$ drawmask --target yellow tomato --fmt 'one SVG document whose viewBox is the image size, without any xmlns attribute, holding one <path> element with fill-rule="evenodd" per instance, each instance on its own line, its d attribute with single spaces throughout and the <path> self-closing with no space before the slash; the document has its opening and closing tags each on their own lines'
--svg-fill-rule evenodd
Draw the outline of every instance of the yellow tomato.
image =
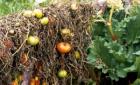
<svg viewBox="0 0 140 85">
<path fill-rule="evenodd" d="M 67 77 L 67 71 L 65 70 L 60 70 L 58 73 L 58 77 L 63 78 Z"/>
<path fill-rule="evenodd" d="M 47 25 L 49 21 L 48 17 L 43 17 L 40 21 L 42 25 Z"/>
<path fill-rule="evenodd" d="M 35 17 L 40 18 L 44 17 L 43 16 L 43 14 L 42 10 L 38 9 L 36 9 L 34 10 L 32 15 L 35 15 Z"/>
<path fill-rule="evenodd" d="M 27 40 L 28 44 L 33 45 L 33 46 L 38 44 L 39 42 L 39 37 L 35 36 L 29 36 Z"/>
</svg>

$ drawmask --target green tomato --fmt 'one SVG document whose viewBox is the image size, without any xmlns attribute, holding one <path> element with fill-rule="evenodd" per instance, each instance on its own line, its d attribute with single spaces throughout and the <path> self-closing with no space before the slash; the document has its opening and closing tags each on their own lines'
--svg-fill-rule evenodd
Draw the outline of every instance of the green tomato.
<svg viewBox="0 0 140 85">
<path fill-rule="evenodd" d="M 27 43 L 34 46 L 38 44 L 40 40 L 39 41 L 39 37 L 35 36 L 29 36 L 27 40 Z"/>
<path fill-rule="evenodd" d="M 36 9 L 33 11 L 33 15 L 38 18 L 42 18 L 43 17 L 43 13 L 42 10 L 38 9 Z"/>
<path fill-rule="evenodd" d="M 63 78 L 67 77 L 67 71 L 65 70 L 60 70 L 58 73 L 58 77 Z"/>
<path fill-rule="evenodd" d="M 40 21 L 42 25 L 47 25 L 49 21 L 48 17 L 43 17 Z"/>
</svg>

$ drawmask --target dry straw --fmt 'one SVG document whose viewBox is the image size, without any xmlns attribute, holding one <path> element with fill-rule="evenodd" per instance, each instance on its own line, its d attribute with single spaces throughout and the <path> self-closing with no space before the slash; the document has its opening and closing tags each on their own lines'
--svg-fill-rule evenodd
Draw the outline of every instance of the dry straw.
<svg viewBox="0 0 140 85">
<path fill-rule="evenodd" d="M 62 83 L 66 83 L 67 85 L 72 84 L 73 77 L 74 78 L 78 81 L 75 83 L 78 83 L 85 80 L 89 78 L 89 74 L 85 65 L 86 57 L 86 49 L 88 45 L 91 41 L 91 30 L 89 29 L 91 25 L 92 16 L 95 14 L 95 9 L 93 5 L 94 4 L 76 4 L 76 9 L 71 9 L 71 4 L 59 5 L 51 5 L 46 8 L 39 8 L 43 11 L 44 17 L 49 17 L 49 22 L 47 25 L 43 25 L 40 23 L 40 19 L 37 18 L 33 16 L 31 17 L 24 17 L 22 11 L 21 13 L 17 13 L 6 16 L 0 18 L 0 72 L 0 81 L 5 80 L 7 77 L 10 81 L 13 76 L 12 74 L 13 74 L 19 71 L 22 72 L 27 71 L 34 76 L 38 76 L 41 78 L 46 79 L 49 84 L 47 85 L 62 85 Z M 72 49 L 69 53 L 65 54 L 60 54 L 56 49 L 56 43 L 63 42 L 61 41 L 70 43 L 72 45 Z M 40 42 L 38 45 L 34 46 L 29 45 L 26 41 L 29 35 L 34 35 L 39 37 L 40 38 Z M 57 76 L 57 72 L 61 69 L 65 69 L 68 73 L 68 77 L 65 79 L 59 79 Z M 61 33 L 62 29 L 63 29 L 65 28 L 69 29 L 72 35 L 73 36 L 66 36 Z M 75 56 L 75 51 L 80 53 L 80 59 L 77 59 L 73 56 Z M 12 36 L 9 32 L 10 29 L 14 30 Z M 26 60 L 23 63 L 22 60 Z M 78 85 L 80 84 L 75 84 Z"/>
</svg>

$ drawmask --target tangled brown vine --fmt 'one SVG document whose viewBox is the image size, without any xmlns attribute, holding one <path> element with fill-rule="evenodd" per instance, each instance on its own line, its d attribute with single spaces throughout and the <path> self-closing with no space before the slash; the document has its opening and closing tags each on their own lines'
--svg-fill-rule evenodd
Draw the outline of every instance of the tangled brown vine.
<svg viewBox="0 0 140 85">
<path fill-rule="evenodd" d="M 91 41 L 91 30 L 89 29 L 91 25 L 92 16 L 95 14 L 95 9 L 93 5 L 91 4 L 78 4 L 78 9 L 75 10 L 71 9 L 71 4 L 68 4 L 59 6 L 55 5 L 51 5 L 46 8 L 40 8 L 43 12 L 45 16 L 49 18 L 49 22 L 46 26 L 41 24 L 39 19 L 35 17 L 24 17 L 22 11 L 21 13 L 17 13 L 6 16 L 0 18 L 0 72 L 0 79 L 1 81 L 7 78 L 11 81 L 17 71 L 22 73 L 27 72 L 32 76 L 29 77 L 33 77 L 37 76 L 41 79 L 45 79 L 47 81 L 48 85 L 72 85 L 75 81 L 76 85 L 78 85 L 82 81 L 86 82 L 86 79 L 90 78 L 90 76 L 85 65 L 86 57 L 86 49 L 88 45 Z M 70 43 L 72 46 L 72 50 L 68 53 L 64 54 L 60 54 L 56 49 L 56 43 L 63 42 L 61 41 Z M 40 38 L 40 42 L 38 45 L 34 46 L 29 45 L 26 41 L 29 35 L 34 35 L 39 37 Z M 68 73 L 68 77 L 64 79 L 61 79 L 57 77 L 57 72 L 61 69 L 65 69 Z M 72 33 L 73 34 L 70 36 L 66 36 L 62 34 L 61 35 L 61 30 L 65 28 L 69 28 Z M 80 55 L 80 59 L 76 59 L 75 56 L 75 52 L 79 52 Z M 14 33 L 12 34 L 9 33 L 10 30 L 14 30 Z"/>
</svg>

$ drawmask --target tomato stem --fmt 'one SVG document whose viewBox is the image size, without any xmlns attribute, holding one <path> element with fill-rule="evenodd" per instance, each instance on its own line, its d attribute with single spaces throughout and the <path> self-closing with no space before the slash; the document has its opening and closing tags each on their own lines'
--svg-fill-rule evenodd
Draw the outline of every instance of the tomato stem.
<svg viewBox="0 0 140 85">
<path fill-rule="evenodd" d="M 61 56 L 62 59 L 61 64 L 62 67 L 60 68 L 64 69 L 65 68 L 64 64 L 65 66 L 64 61 L 64 55 L 66 54 L 61 54 L 62 58 Z"/>
<path fill-rule="evenodd" d="M 117 38 L 113 31 L 112 26 L 112 18 L 114 10 L 114 6 L 113 5 L 110 11 L 109 20 L 107 24 L 108 26 L 109 31 L 112 37 L 112 39 L 114 42 Z"/>
</svg>

